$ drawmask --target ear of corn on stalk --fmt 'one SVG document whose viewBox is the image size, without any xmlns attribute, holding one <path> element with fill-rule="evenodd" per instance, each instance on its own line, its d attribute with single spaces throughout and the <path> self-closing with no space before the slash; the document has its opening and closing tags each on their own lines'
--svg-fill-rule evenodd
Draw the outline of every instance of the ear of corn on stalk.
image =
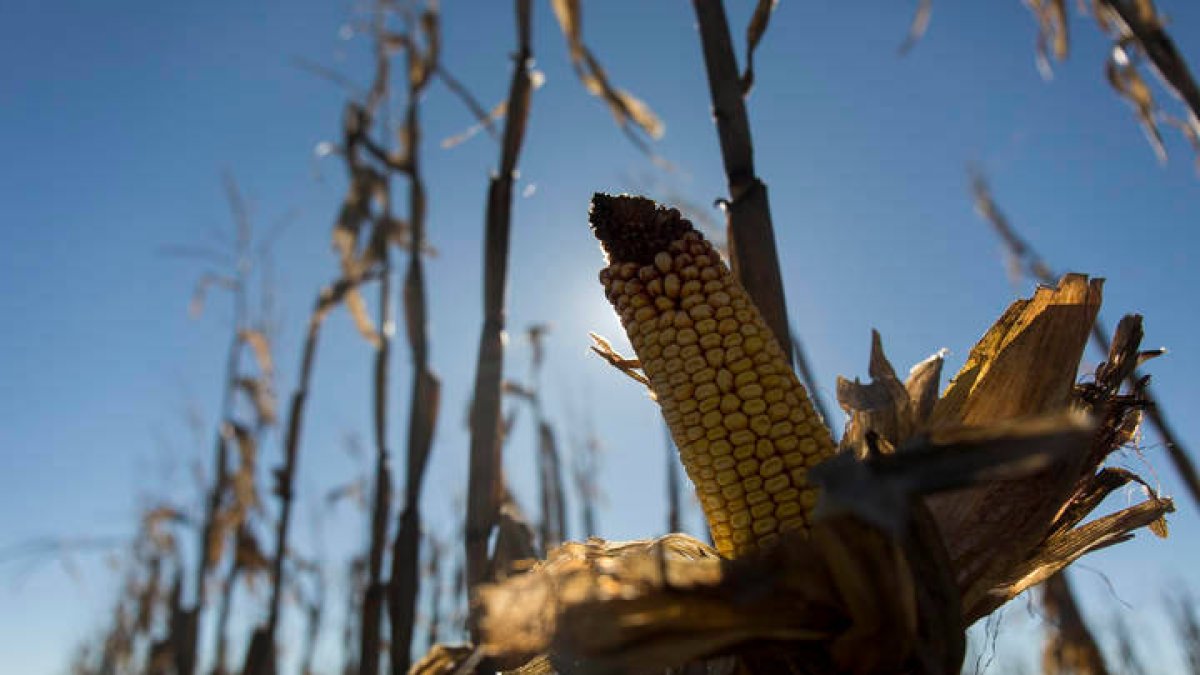
<svg viewBox="0 0 1200 675">
<path fill-rule="evenodd" d="M 696 487 L 718 551 L 729 557 L 742 556 L 775 543 L 783 531 L 807 531 L 818 493 L 807 481 L 807 470 L 836 452 L 829 432 L 815 413 L 807 395 L 757 308 L 710 243 L 678 212 L 641 197 L 594 195 L 589 219 L 610 263 L 599 274 L 608 298 L 617 311 L 661 407 L 688 474 Z"/>
</svg>

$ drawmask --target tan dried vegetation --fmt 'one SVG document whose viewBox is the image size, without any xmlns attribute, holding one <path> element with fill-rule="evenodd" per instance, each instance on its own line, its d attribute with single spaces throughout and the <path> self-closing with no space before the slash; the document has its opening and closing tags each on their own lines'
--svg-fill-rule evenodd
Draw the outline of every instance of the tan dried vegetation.
<svg viewBox="0 0 1200 675">
<path fill-rule="evenodd" d="M 348 186 L 331 235 L 338 269 L 309 315 L 294 389 L 285 409 L 277 405 L 274 339 L 266 314 L 250 310 L 251 229 L 240 193 L 228 183 L 238 234 L 232 267 L 201 276 L 192 306 L 199 311 L 210 288 L 230 292 L 236 309 L 203 513 L 155 503 L 142 520 L 112 622 L 99 641 L 79 650 L 76 673 L 195 673 L 203 662 L 214 674 L 231 672 L 230 622 L 237 588 L 264 581 L 271 589 L 240 660 L 242 675 L 267 675 L 280 669 L 280 616 L 293 596 L 305 612 L 301 672 L 313 672 L 329 574 L 321 561 L 292 549 L 291 527 L 303 427 L 321 328 L 332 310 L 344 305 L 372 353 L 373 453 L 370 472 L 330 492 L 326 507 L 356 495 L 370 536 L 351 564 L 342 643 L 344 673 L 468 673 L 507 668 L 522 673 L 957 673 L 965 656 L 965 629 L 1026 590 L 1049 580 L 1042 602 L 1055 627 L 1044 654 L 1047 672 L 1105 672 L 1102 660 L 1060 571 L 1086 553 L 1127 540 L 1142 526 L 1164 537 L 1173 505 L 1131 472 L 1103 465 L 1149 414 L 1196 498 L 1200 482 L 1137 369 L 1158 352 L 1141 350 L 1142 317 L 1126 315 L 1111 336 L 1096 324 L 1103 284 L 1078 273 L 1054 276 L 999 212 L 981 176 L 974 180 L 975 203 L 1007 244 L 1020 271 L 1044 283 L 1031 297 L 1014 302 L 977 342 L 962 369 L 939 394 L 942 355 L 923 360 L 901 381 L 874 333 L 865 381 L 838 379 L 837 401 L 849 419 L 839 444 L 806 390 L 813 383 L 801 343 L 789 326 L 766 184 L 756 175 L 745 99 L 754 82 L 754 52 L 766 35 L 776 0 L 757 0 L 746 30 L 744 69 L 739 69 L 722 1 L 693 1 L 728 187 L 726 248 L 719 250 L 678 211 L 641 197 L 595 195 L 589 218 L 608 260 L 597 262 L 601 284 L 637 354 L 624 357 L 599 335 L 592 350 L 651 392 L 700 499 L 715 547 L 678 532 L 645 542 L 563 542 L 569 529 L 559 436 L 540 401 L 546 324 L 528 330 L 534 361 L 526 382 L 506 378 L 504 339 L 513 191 L 533 94 L 543 79 L 533 67 L 533 2 L 514 0 L 516 36 L 506 100 L 485 109 L 445 67 L 437 4 L 378 0 L 354 27 L 372 41 L 372 84 L 346 104 L 340 141 L 329 146 L 347 170 Z M 498 169 L 487 183 L 481 327 L 469 424 L 471 447 L 461 544 L 449 566 L 446 537 L 422 536 L 421 495 L 439 416 L 440 381 L 432 369 L 424 259 L 431 254 L 422 163 L 421 100 L 435 82 L 464 101 L 477 125 L 443 144 L 452 147 L 484 129 L 499 143 Z M 1087 8 L 1113 44 L 1105 70 L 1162 157 L 1161 123 L 1175 126 L 1200 149 L 1200 95 L 1152 0 L 1093 0 Z M 584 38 L 581 1 L 553 0 L 551 5 L 583 89 L 602 100 L 634 144 L 663 167 L 652 145 L 664 124 L 645 101 L 616 86 Z M 402 492 L 392 504 L 389 380 L 393 314 L 403 319 L 412 366 Z M 503 453 L 522 406 L 536 425 L 540 518 L 531 526 L 501 473 Z M 586 535 L 593 535 L 599 438 L 574 429 L 570 466 Z M 1069 51 L 1066 0 L 1027 0 L 1039 27 L 1037 55 L 1045 70 Z M 273 513 L 260 494 L 263 431 L 282 423 L 282 461 L 272 472 Z M 1163 113 L 1142 73 L 1146 64 L 1185 109 L 1179 118 Z M 1141 485 L 1144 501 L 1097 516 L 1104 497 L 1129 484 Z M 1076 373 L 1089 336 L 1104 344 L 1107 358 L 1081 383 Z M 921 0 L 901 53 L 913 49 L 930 24 L 932 0 Z M 1184 601 L 1174 610 L 1182 639 L 1196 651 L 1195 606 Z M 189 565 L 177 542 L 181 534 L 196 538 L 197 559 Z M 430 650 L 409 670 L 410 655 L 420 629 Z M 396 250 L 408 254 L 400 292 L 394 293 Z M 384 106 L 397 92 L 405 103 L 395 125 Z M 436 643 L 460 628 L 470 633 L 466 646 Z M 680 520 L 676 484 L 668 484 L 671 524 Z M 444 576 L 453 577 L 453 595 L 443 600 Z M 320 67 L 308 67 L 342 84 L 347 80 Z M 419 626 L 419 599 L 430 601 Z"/>
</svg>

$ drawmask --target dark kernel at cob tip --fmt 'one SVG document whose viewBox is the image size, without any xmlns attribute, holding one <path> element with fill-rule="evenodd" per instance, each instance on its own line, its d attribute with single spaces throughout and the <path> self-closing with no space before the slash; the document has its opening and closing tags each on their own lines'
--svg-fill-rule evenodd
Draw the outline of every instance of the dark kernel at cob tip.
<svg viewBox="0 0 1200 675">
<path fill-rule="evenodd" d="M 678 210 L 661 206 L 648 198 L 630 195 L 612 195 L 596 192 L 591 201 L 589 221 L 595 235 L 604 249 L 610 263 L 634 263 L 638 265 L 652 264 L 657 253 L 667 250 L 670 244 L 694 229 L 691 222 L 683 218 Z"/>
</svg>

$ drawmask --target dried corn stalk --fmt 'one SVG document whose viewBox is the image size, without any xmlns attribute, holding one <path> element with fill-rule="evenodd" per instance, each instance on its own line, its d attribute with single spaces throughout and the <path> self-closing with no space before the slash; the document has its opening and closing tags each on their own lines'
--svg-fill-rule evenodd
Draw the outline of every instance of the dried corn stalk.
<svg viewBox="0 0 1200 675">
<path fill-rule="evenodd" d="M 1050 578 L 1042 587 L 1041 602 L 1048 628 L 1046 640 L 1043 650 L 1043 670 L 1046 675 L 1108 675 L 1109 671 L 1093 635 L 1083 619 L 1065 573 L 1060 573 Z"/>
</svg>

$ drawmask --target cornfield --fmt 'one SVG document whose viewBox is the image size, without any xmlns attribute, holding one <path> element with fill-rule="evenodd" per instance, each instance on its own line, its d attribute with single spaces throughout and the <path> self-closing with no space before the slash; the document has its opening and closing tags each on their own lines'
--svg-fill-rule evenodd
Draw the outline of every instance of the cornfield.
<svg viewBox="0 0 1200 675">
<path fill-rule="evenodd" d="M 35 540 L 1 550 L 3 563 L 113 552 L 116 594 L 96 633 L 79 641 L 67 669 L 75 675 L 577 673 L 978 673 L 1004 608 L 1023 603 L 1038 613 L 1043 643 L 1026 651 L 1045 673 L 1152 672 L 1164 662 L 1118 607 L 1114 618 L 1089 613 L 1074 564 L 1086 555 L 1118 545 L 1148 559 L 1163 555 L 1174 519 L 1194 518 L 1200 486 L 1187 439 L 1170 421 L 1189 404 L 1157 396 L 1150 379 L 1172 356 L 1146 344 L 1158 317 L 1125 311 L 1112 328 L 1100 319 L 1105 292 L 1125 282 L 1057 268 L 1038 253 L 1037 233 L 1010 219 L 980 162 L 970 163 L 964 197 L 1002 248 L 1015 282 L 1037 284 L 976 330 L 976 342 L 948 346 L 964 357 L 953 378 L 941 377 L 954 358 L 935 346 L 902 377 L 885 351 L 887 331 L 871 329 L 865 374 L 822 387 L 829 340 L 866 343 L 865 335 L 827 337 L 803 308 L 855 278 L 870 278 L 879 295 L 911 293 L 889 282 L 887 263 L 868 259 L 838 260 L 839 278 L 805 288 L 794 281 L 813 260 L 807 248 L 784 246 L 798 227 L 812 243 L 856 235 L 803 222 L 776 208 L 754 158 L 783 141 L 750 133 L 777 64 L 758 53 L 773 40 L 804 40 L 780 31 L 775 0 L 744 4 L 696 0 L 680 15 L 698 51 L 679 64 L 704 81 L 706 98 L 685 104 L 712 113 L 712 134 L 687 143 L 719 146 L 722 187 L 712 206 L 685 184 L 689 169 L 662 150 L 668 115 L 657 114 L 656 91 L 628 91 L 608 59 L 618 48 L 660 57 L 653 42 L 621 41 L 600 2 L 514 0 L 486 39 L 507 42 L 487 98 L 456 71 L 451 24 L 436 0 L 356 2 L 341 32 L 358 55 L 335 66 L 305 61 L 297 68 L 345 97 L 314 162 L 337 204 L 327 215 L 332 258 L 302 317 L 282 314 L 277 234 L 263 228 L 234 171 L 223 177 L 233 228 L 217 250 L 185 244 L 162 249 L 175 265 L 203 264 L 194 280 L 191 313 L 205 320 L 229 303 L 215 419 L 192 424 L 203 438 L 190 499 L 175 485 L 143 501 L 131 537 Z M 1200 150 L 1200 94 L 1173 26 L 1153 0 L 1025 1 L 1037 68 L 1046 78 L 1062 68 L 1076 41 L 1108 50 L 1094 61 L 1129 121 L 1112 136 L 1142 133 L 1159 161 Z M 575 93 L 602 105 L 614 122 L 573 132 L 613 138 L 650 171 L 622 186 L 596 185 L 588 202 L 542 195 L 568 167 L 525 156 L 543 130 L 567 123 L 538 103 L 548 80 L 538 60 L 556 30 Z M 1164 584 L 1163 617 L 1175 659 L 1200 673 L 1200 623 L 1189 591 Z M 565 287 L 607 302 L 590 336 L 562 329 L 578 322 L 537 312 Z M 901 59 L 916 60 L 937 32 L 935 3 L 919 0 L 907 25 L 889 25 Z M 484 208 L 468 237 L 449 236 L 438 203 L 471 193 Z M 610 539 L 605 514 L 660 503 L 663 516 L 636 514 L 649 538 Z M 566 270 L 555 258 L 557 236 L 594 237 L 591 268 Z M 488 173 L 449 176 L 437 158 L 465 147 L 487 149 Z M 325 383 L 353 368 L 366 375 L 355 398 L 369 404 L 347 414 Z M 593 374 L 604 382 L 644 418 L 623 420 L 585 384 Z M 439 265 L 469 249 L 479 287 L 439 274 Z M 560 232 L 522 230 L 540 198 L 551 203 Z M 470 126 L 446 137 L 438 96 L 466 110 Z M 635 439 L 638 466 L 612 466 L 611 438 Z M 1136 467 L 1124 460 L 1151 437 L 1163 450 Z M 633 494 L 649 466 L 664 479 L 652 495 Z M 341 453 L 346 474 L 326 476 L 321 458 Z M 313 427 L 348 426 L 339 449 Z M 900 258 L 924 245 L 915 237 L 891 244 Z M 884 21 L 863 7 L 861 20 L 879 30 Z M 532 270 L 540 296 L 521 294 Z M 521 172 L 530 163 L 546 174 L 530 181 Z M 593 32 L 584 13 L 606 16 Z M 777 192 L 793 178 L 770 176 Z"/>
</svg>

